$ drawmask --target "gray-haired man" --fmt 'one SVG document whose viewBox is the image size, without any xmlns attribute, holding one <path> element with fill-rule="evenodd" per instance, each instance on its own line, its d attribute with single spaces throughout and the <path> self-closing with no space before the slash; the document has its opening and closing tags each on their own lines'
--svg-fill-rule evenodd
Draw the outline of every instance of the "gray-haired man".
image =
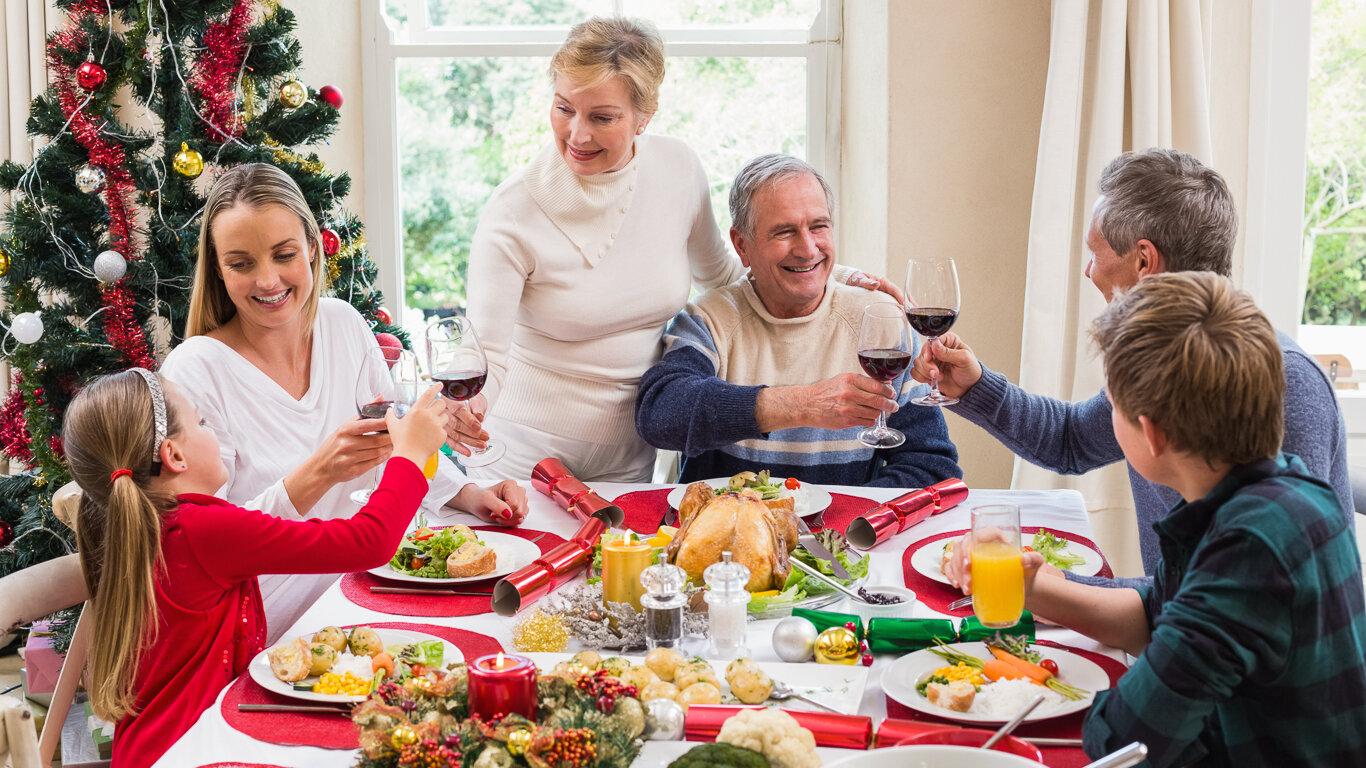
<svg viewBox="0 0 1366 768">
<path fill-rule="evenodd" d="M 1222 177 L 1190 155 L 1173 150 L 1151 149 L 1119 156 L 1104 168 L 1086 242 L 1092 256 L 1085 273 L 1108 300 L 1146 276 L 1162 272 L 1211 271 L 1229 277 L 1237 225 L 1236 210 Z M 987 430 L 1019 456 L 1043 468 L 1064 474 L 1079 474 L 1125 459 L 1113 431 L 1111 406 L 1103 391 L 1087 401 L 1071 403 L 1029 394 L 978 362 L 971 349 L 956 334 L 946 334 L 917 357 L 913 375 L 922 382 L 938 374 L 942 392 L 961 399 L 951 410 Z M 1283 452 L 1300 456 L 1311 472 L 1332 485 L 1347 516 L 1354 510 L 1347 472 L 1345 426 L 1330 383 L 1318 365 L 1290 338 L 1278 332 L 1287 383 Z M 1149 483 L 1130 467 L 1129 473 L 1136 509 L 1145 571 L 1151 575 L 1160 555 L 1153 524 L 1182 499 L 1173 489 Z M 950 577 L 957 579 L 962 563 L 953 562 Z"/>
</svg>

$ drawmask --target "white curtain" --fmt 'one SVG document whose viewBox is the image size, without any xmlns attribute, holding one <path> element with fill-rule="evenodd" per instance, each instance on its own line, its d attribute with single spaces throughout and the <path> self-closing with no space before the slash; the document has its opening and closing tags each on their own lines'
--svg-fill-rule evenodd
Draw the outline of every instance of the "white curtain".
<svg viewBox="0 0 1366 768">
<path fill-rule="evenodd" d="M 1087 328 L 1104 307 L 1103 298 L 1083 273 L 1088 256 L 1084 242 L 1100 172 L 1107 162 L 1125 150 L 1164 147 L 1180 149 L 1210 163 L 1211 145 L 1208 81 L 1211 0 L 1053 0 L 1050 53 L 1031 215 L 1020 384 L 1029 392 L 1075 401 L 1094 396 L 1103 386 L 1103 370 L 1088 341 Z M 1123 463 L 1078 477 L 1061 477 L 1016 458 L 1013 485 L 1018 488 L 1073 488 L 1083 492 L 1093 519 L 1098 541 L 1119 574 L 1137 575 L 1142 573 L 1133 504 Z"/>
</svg>

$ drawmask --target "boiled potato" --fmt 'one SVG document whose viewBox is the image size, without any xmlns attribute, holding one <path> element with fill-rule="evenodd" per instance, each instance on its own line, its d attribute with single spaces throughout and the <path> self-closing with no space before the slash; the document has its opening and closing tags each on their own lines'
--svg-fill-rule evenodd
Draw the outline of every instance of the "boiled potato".
<svg viewBox="0 0 1366 768">
<path fill-rule="evenodd" d="M 666 699 L 675 700 L 679 693 L 679 689 L 671 683 L 662 681 L 657 681 L 648 684 L 640 691 L 640 699 L 643 703 L 655 699 Z"/>
<path fill-rule="evenodd" d="M 330 626 L 322 629 L 314 635 L 311 642 L 316 643 L 324 643 L 328 645 L 338 652 L 345 650 L 347 645 L 345 633 L 339 628 L 335 626 Z"/>
<path fill-rule="evenodd" d="M 629 660 L 620 656 L 613 656 L 602 660 L 599 665 L 599 669 L 606 670 L 608 674 L 614 677 L 621 678 L 632 666 Z"/>
<path fill-rule="evenodd" d="M 773 692 L 772 678 L 750 659 L 737 659 L 727 666 L 725 677 L 733 695 L 741 702 L 747 704 L 757 704 L 766 701 Z"/>
<path fill-rule="evenodd" d="M 678 650 L 665 648 L 657 648 L 650 651 L 645 658 L 645 665 L 653 671 L 662 681 L 672 681 L 678 667 L 685 663 L 685 658 Z"/>
<path fill-rule="evenodd" d="M 375 630 L 369 627 L 361 626 L 352 630 L 348 639 L 348 646 L 352 654 L 359 656 L 372 656 L 383 651 L 383 643 Z"/>
<path fill-rule="evenodd" d="M 684 689 L 677 695 L 676 700 L 686 711 L 690 705 L 696 705 L 721 704 L 721 694 L 719 689 L 716 685 L 706 682 L 697 682 Z"/>
<path fill-rule="evenodd" d="M 311 665 L 309 676 L 319 676 L 330 670 L 336 659 L 338 651 L 332 646 L 323 642 L 315 642 L 310 645 Z"/>
<path fill-rule="evenodd" d="M 700 659 L 696 659 L 681 666 L 675 671 L 674 680 L 675 685 L 681 690 L 685 690 L 692 685 L 701 682 L 709 683 L 718 688 L 720 684 L 715 671 L 709 662 Z"/>
<path fill-rule="evenodd" d="M 586 667 L 590 670 L 597 670 L 602 662 L 602 656 L 597 651 L 586 650 L 575 654 L 571 659 L 571 663 L 580 664 Z"/>
<path fill-rule="evenodd" d="M 636 687 L 638 693 L 643 690 L 651 683 L 659 682 L 660 678 L 654 671 L 647 667 L 643 666 L 634 666 L 625 672 L 621 678 L 623 684 Z"/>
</svg>

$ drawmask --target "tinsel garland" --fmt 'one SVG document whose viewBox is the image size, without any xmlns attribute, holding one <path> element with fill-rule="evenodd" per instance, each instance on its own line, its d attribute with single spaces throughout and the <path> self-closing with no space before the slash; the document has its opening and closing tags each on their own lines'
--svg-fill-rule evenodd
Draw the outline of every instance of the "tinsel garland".
<svg viewBox="0 0 1366 768">
<path fill-rule="evenodd" d="M 213 138 L 220 142 L 241 135 L 244 125 L 236 110 L 236 79 L 245 55 L 245 40 L 253 0 L 236 0 L 226 19 L 209 24 L 203 36 L 204 50 L 196 57 L 192 82 L 202 101 L 204 116 L 214 131 Z"/>
<path fill-rule="evenodd" d="M 134 300 L 122 279 L 102 292 L 106 309 L 102 316 L 104 332 L 113 347 L 119 350 L 132 365 L 152 369 L 156 369 L 156 363 L 151 354 L 144 334 L 136 322 L 133 311 Z"/>
<path fill-rule="evenodd" d="M 0 453 L 25 464 L 32 464 L 33 458 L 25 414 L 26 403 L 23 394 L 20 375 L 16 373 L 9 393 L 0 409 Z"/>
</svg>

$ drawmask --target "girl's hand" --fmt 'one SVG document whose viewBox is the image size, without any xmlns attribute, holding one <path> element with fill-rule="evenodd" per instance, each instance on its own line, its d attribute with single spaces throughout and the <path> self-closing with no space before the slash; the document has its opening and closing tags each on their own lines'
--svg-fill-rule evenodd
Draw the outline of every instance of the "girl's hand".
<svg viewBox="0 0 1366 768">
<path fill-rule="evenodd" d="M 410 460 L 419 467 L 423 466 L 431 455 L 440 449 L 446 438 L 446 427 L 449 417 L 445 404 L 440 396 L 441 385 L 433 385 L 418 398 L 406 415 L 401 418 L 396 417 L 392 408 L 386 413 L 385 420 L 393 446 L 393 454 Z"/>
<path fill-rule="evenodd" d="M 475 515 L 482 519 L 495 524 L 513 527 L 521 524 L 527 512 L 527 498 L 525 490 L 513 480 L 505 480 L 487 488 L 483 488 L 473 483 L 466 484 L 453 501 L 452 506 Z"/>
<path fill-rule="evenodd" d="M 353 479 L 381 464 L 389 458 L 392 446 L 390 436 L 383 431 L 386 427 L 384 419 L 358 419 L 343 424 L 323 442 L 313 455 L 311 462 L 327 486 Z"/>
<path fill-rule="evenodd" d="M 472 450 L 481 450 L 487 447 L 489 435 L 481 426 L 487 410 L 487 401 L 481 394 L 463 402 L 447 401 L 448 410 L 452 417 L 447 426 L 447 443 L 454 450 L 464 456 L 471 456 Z"/>
</svg>

